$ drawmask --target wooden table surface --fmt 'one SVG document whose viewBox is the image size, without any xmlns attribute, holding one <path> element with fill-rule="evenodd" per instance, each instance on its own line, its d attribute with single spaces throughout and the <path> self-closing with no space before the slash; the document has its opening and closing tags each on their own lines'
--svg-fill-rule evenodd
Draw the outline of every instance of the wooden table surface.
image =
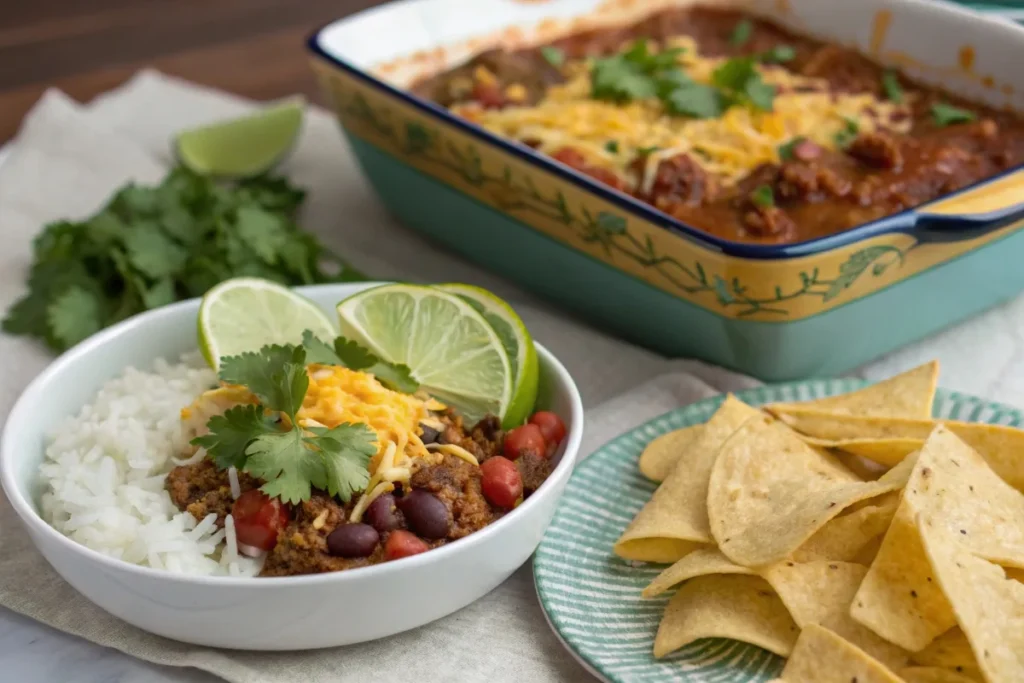
<svg viewBox="0 0 1024 683">
<path fill-rule="evenodd" d="M 23 116 L 48 86 L 58 87 L 82 102 L 123 82 L 136 71 L 147 66 L 188 79 L 258 99 L 269 99 L 302 92 L 315 101 L 318 97 L 303 45 L 307 36 L 322 24 L 376 4 L 381 0 L 0 0 L 0 139 L 0 145 L 14 135 Z"/>
</svg>

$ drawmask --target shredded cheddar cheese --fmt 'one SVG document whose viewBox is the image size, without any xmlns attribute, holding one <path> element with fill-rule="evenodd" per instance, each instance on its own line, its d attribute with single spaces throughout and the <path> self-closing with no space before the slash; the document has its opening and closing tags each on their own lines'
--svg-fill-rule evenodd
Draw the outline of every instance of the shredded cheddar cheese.
<svg viewBox="0 0 1024 683">
<path fill-rule="evenodd" d="M 638 186 L 642 191 L 649 191 L 659 162 L 683 153 L 690 153 L 694 161 L 729 186 L 762 164 L 780 162 L 778 147 L 798 137 L 806 138 L 827 149 L 836 149 L 835 136 L 855 120 L 861 132 L 873 132 L 882 126 L 899 133 L 910 131 L 911 117 L 893 117 L 898 112 L 909 112 L 907 101 L 899 105 L 862 93 L 830 93 L 827 80 L 800 76 L 777 64 L 760 64 L 756 67 L 764 82 L 777 86 L 772 112 L 733 105 L 718 118 L 697 119 L 670 115 L 658 99 L 637 100 L 623 104 L 592 99 L 589 62 L 576 62 L 565 66 L 567 82 L 551 87 L 538 104 L 485 110 L 475 103 L 457 105 L 453 111 L 502 136 L 539 142 L 539 150 L 550 154 L 566 146 L 580 152 L 590 165 L 615 171 L 629 186 L 638 181 L 627 170 L 642 149 L 658 148 L 648 155 Z M 697 83 L 710 83 L 713 73 L 726 59 L 701 56 L 694 40 L 686 36 L 667 40 L 667 47 L 685 48 L 678 60 L 683 72 Z"/>
<path fill-rule="evenodd" d="M 460 446 L 453 444 L 441 444 L 435 443 L 427 445 L 428 450 L 435 451 L 455 456 L 473 465 L 478 466 L 479 462 L 473 454 Z"/>
</svg>

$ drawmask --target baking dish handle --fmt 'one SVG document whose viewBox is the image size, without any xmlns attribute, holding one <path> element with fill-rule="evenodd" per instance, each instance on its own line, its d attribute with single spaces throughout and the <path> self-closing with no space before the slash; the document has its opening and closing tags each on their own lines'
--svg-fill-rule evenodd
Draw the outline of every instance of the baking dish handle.
<svg viewBox="0 0 1024 683">
<path fill-rule="evenodd" d="M 912 233 L 920 242 L 955 242 L 977 238 L 1024 219 L 1024 167 L 1008 173 L 991 181 L 974 187 L 949 198 L 937 201 L 920 208 L 917 212 Z"/>
</svg>

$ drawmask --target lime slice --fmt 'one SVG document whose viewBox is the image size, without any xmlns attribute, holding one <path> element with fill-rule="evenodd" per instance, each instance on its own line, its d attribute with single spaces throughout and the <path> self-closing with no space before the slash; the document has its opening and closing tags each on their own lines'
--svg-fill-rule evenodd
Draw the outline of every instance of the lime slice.
<svg viewBox="0 0 1024 683">
<path fill-rule="evenodd" d="M 366 290 L 341 301 L 337 307 L 342 334 L 362 344 L 387 361 L 406 364 L 422 388 L 434 396 L 458 409 L 470 425 L 489 413 L 504 418 L 512 397 L 513 376 L 508 355 L 498 335 L 479 312 L 458 296 L 430 287 L 394 283 Z"/>
<path fill-rule="evenodd" d="M 485 289 L 470 285 L 451 283 L 436 285 L 440 289 L 459 296 L 481 313 L 498 335 L 509 357 L 514 377 L 512 398 L 503 420 L 503 428 L 510 429 L 524 423 L 532 411 L 537 397 L 539 374 L 539 366 L 533 341 L 524 323 L 509 304 Z"/>
<path fill-rule="evenodd" d="M 198 174 L 228 177 L 250 177 L 268 171 L 283 159 L 293 146 L 301 128 L 305 103 L 303 98 L 292 98 L 247 116 L 179 133 L 174 141 L 178 158 L 187 167 Z"/>
<path fill-rule="evenodd" d="M 301 342 L 303 333 L 307 329 L 323 339 L 333 339 L 337 333 L 328 316 L 314 303 L 279 284 L 258 278 L 235 278 L 223 282 L 208 291 L 201 302 L 198 319 L 199 346 L 207 362 L 216 370 L 221 358 L 259 349 L 269 344 L 297 344 Z"/>
</svg>

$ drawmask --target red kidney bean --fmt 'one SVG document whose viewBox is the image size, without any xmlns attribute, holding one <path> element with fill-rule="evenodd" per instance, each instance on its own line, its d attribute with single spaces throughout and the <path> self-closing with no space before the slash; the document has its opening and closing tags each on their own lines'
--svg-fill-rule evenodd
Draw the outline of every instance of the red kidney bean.
<svg viewBox="0 0 1024 683">
<path fill-rule="evenodd" d="M 427 491 L 420 489 L 414 489 L 398 501 L 398 505 L 404 516 L 408 527 L 417 534 L 427 539 L 440 539 L 447 536 L 450 526 L 450 517 L 447 507 L 435 496 Z"/>
<path fill-rule="evenodd" d="M 402 527 L 402 521 L 396 506 L 396 500 L 394 495 L 390 493 L 385 493 L 373 500 L 367 508 L 364 515 L 364 520 L 380 533 L 389 531 Z"/>
<path fill-rule="evenodd" d="M 348 558 L 359 558 L 371 556 L 378 545 L 380 538 L 377 530 L 368 524 L 358 523 L 340 525 L 329 534 L 326 540 L 329 553 L 333 556 Z"/>
</svg>

